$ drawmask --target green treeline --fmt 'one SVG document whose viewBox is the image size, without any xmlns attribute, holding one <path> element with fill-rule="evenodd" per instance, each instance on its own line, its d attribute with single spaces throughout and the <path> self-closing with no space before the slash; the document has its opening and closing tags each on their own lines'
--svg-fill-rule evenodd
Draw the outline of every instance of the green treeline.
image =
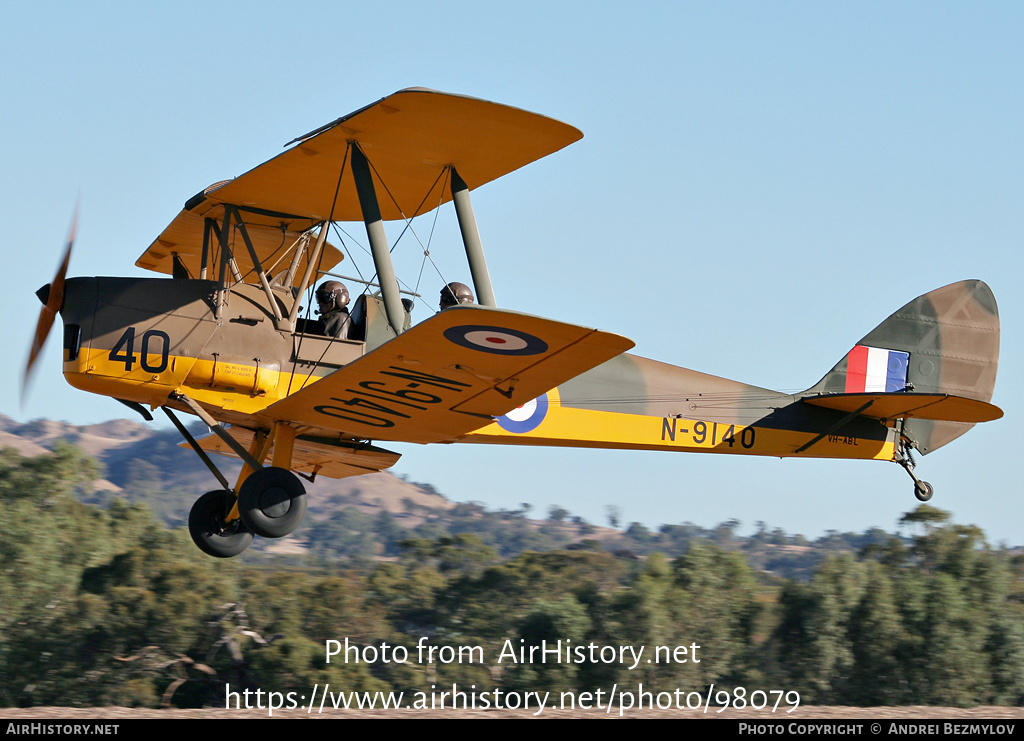
<svg viewBox="0 0 1024 741">
<path fill-rule="evenodd" d="M 963 705 L 1020 704 L 1024 698 L 1024 563 L 987 545 L 979 529 L 949 523 L 943 511 L 924 506 L 904 516 L 913 538 L 874 535 L 859 551 L 826 557 L 806 582 L 768 580 L 741 553 L 706 538 L 691 538 L 684 554 L 673 559 L 581 548 L 503 557 L 475 533 L 406 539 L 395 556 L 386 560 L 312 558 L 288 567 L 211 560 L 195 550 L 184 531 L 166 529 L 143 506 L 114 502 L 105 510 L 79 502 L 75 494 L 95 476 L 95 465 L 69 446 L 48 455 L 25 459 L 8 450 L 0 454 L 0 497 L 8 523 L 0 545 L 0 706 L 37 705 L 217 706 L 224 703 L 224 687 L 308 693 L 315 684 L 341 690 L 429 690 L 430 685 L 531 690 L 608 690 L 611 686 L 704 692 L 708 687 L 798 691 L 804 704 L 882 705 L 909 704 Z M 513 662 L 507 652 L 557 644 L 644 648 L 644 660 L 636 665 L 598 661 Z M 326 660 L 327 642 L 362 646 L 361 661 Z M 658 646 L 675 649 L 675 660 L 647 663 Z M 389 660 L 383 646 L 408 650 L 406 662 Z M 436 648 L 433 662 L 418 661 L 420 644 Z"/>
</svg>

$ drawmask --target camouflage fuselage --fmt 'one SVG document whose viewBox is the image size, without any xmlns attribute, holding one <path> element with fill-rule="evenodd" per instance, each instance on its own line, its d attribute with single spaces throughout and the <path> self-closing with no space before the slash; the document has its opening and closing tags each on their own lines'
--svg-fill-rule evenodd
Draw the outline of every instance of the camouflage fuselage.
<svg viewBox="0 0 1024 741">
<path fill-rule="evenodd" d="M 365 297 L 354 317 L 361 340 L 340 340 L 277 329 L 265 294 L 259 287 L 240 284 L 221 295 L 215 281 L 78 277 L 68 281 L 65 305 L 65 376 L 77 388 L 155 407 L 168 404 L 172 392 L 186 393 L 218 420 L 251 429 L 263 428 L 262 411 L 393 339 L 378 298 Z M 815 386 L 799 395 L 785 394 L 623 353 L 460 438 L 463 442 L 691 451 L 780 456 L 893 459 L 897 445 L 894 423 L 804 403 L 803 398 L 842 392 L 848 366 L 845 357 Z M 989 288 L 979 281 L 964 281 L 916 298 L 860 341 L 869 346 L 906 348 L 910 356 L 906 387 L 921 392 L 958 394 L 986 401 L 992 397 L 998 353 L 998 317 Z M 305 427 L 301 433 L 343 440 L 404 439 L 342 418 L 324 418 L 323 427 Z M 970 428 L 969 424 L 911 419 L 921 450 L 928 453 Z"/>
</svg>

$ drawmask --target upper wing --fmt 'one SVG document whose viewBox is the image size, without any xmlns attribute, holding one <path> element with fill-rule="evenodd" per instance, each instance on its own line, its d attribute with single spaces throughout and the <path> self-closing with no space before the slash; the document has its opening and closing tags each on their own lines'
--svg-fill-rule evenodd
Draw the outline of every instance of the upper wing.
<svg viewBox="0 0 1024 741">
<path fill-rule="evenodd" d="M 219 230 L 224 218 L 224 205 L 213 201 L 205 208 L 188 209 L 191 200 L 136 262 L 135 266 L 161 273 L 173 274 L 175 255 L 193 277 L 198 277 L 203 266 L 203 248 L 208 219 L 213 219 Z M 302 234 L 317 224 L 316 220 L 276 214 L 246 212 L 244 216 L 248 235 L 258 258 L 265 271 L 276 274 L 288 268 L 292 254 L 290 249 Z M 318 267 L 326 272 L 342 261 L 343 254 L 329 242 L 324 244 Z M 248 250 L 243 247 L 233 251 L 237 266 L 244 276 L 255 267 Z M 297 271 L 300 276 L 306 268 L 310 253 L 307 249 L 301 256 Z M 210 250 L 219 251 L 218 238 L 213 236 Z M 214 184 L 201 195 L 210 193 L 219 186 Z"/>
<path fill-rule="evenodd" d="M 414 327 L 365 356 L 277 402 L 259 414 L 267 422 L 282 420 L 339 432 L 355 438 L 397 440 L 422 443 L 454 441 L 571 378 L 633 347 L 632 341 L 618 335 L 508 311 L 462 306 L 444 311 Z"/>
<path fill-rule="evenodd" d="M 575 127 L 534 113 L 488 101 L 419 88 L 405 89 L 300 137 L 294 147 L 224 185 L 207 197 L 223 203 L 252 204 L 262 209 L 304 216 L 317 220 L 350 221 L 363 220 L 353 179 L 344 177 L 338 190 L 350 142 L 358 142 L 390 197 L 381 197 L 380 208 L 383 220 L 392 220 L 428 211 L 451 199 L 450 191 L 440 188 L 443 168 L 453 164 L 470 188 L 475 188 L 567 146 L 583 136 Z M 435 187 L 438 191 L 433 198 L 426 198 Z"/>
<path fill-rule="evenodd" d="M 270 240 L 280 242 L 282 228 L 299 233 L 322 221 L 360 221 L 363 217 L 353 178 L 347 174 L 349 146 L 357 142 L 371 164 L 381 197 L 379 206 L 383 220 L 394 220 L 427 212 L 452 199 L 450 189 L 445 187 L 445 169 L 452 164 L 471 190 L 556 151 L 583 137 L 573 126 L 531 112 L 483 100 L 418 88 L 402 90 L 294 140 L 294 147 L 238 177 L 212 186 L 187 202 L 184 209 L 137 262 L 138 266 L 169 273 L 171 245 L 180 253 L 186 246 L 198 254 L 201 249 L 204 219 L 222 220 L 225 203 L 242 209 L 246 222 L 267 228 Z"/>
</svg>

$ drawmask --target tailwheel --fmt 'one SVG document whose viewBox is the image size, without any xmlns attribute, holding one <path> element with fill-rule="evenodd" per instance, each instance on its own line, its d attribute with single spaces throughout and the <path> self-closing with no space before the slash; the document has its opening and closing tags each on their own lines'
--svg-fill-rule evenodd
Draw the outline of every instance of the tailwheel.
<svg viewBox="0 0 1024 741">
<path fill-rule="evenodd" d="M 934 491 L 934 487 L 928 482 L 921 480 L 915 480 L 915 496 L 922 502 L 927 502 L 932 498 Z"/>
<path fill-rule="evenodd" d="M 307 503 L 304 487 L 298 477 L 284 468 L 268 467 L 254 472 L 247 477 L 239 489 L 238 500 L 239 513 L 244 524 L 255 534 L 269 538 L 279 538 L 290 534 L 300 525 L 306 513 Z"/>
<path fill-rule="evenodd" d="M 902 466 L 914 481 L 914 494 L 919 501 L 926 502 L 930 500 L 934 493 L 934 488 L 929 482 L 919 479 L 914 472 L 917 465 L 911 452 L 916 446 L 915 442 L 906 437 L 901 432 L 896 453 L 894 457 L 895 462 Z"/>
<path fill-rule="evenodd" d="M 253 535 L 239 519 L 226 523 L 226 517 L 233 504 L 233 495 L 228 490 L 215 490 L 202 495 L 194 504 L 190 511 L 188 523 L 190 535 L 197 546 L 206 554 L 219 558 L 231 558 L 241 553 L 252 543 Z"/>
</svg>

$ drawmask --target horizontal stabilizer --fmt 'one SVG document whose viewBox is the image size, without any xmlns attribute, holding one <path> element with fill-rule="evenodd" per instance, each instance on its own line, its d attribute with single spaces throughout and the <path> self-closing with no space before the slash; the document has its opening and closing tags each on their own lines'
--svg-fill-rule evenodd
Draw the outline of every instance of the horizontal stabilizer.
<svg viewBox="0 0 1024 741">
<path fill-rule="evenodd" d="M 349 443 L 335 439 L 298 436 L 294 443 L 292 463 L 293 470 L 308 474 L 315 474 L 337 479 L 377 472 L 391 467 L 399 460 L 400 454 L 370 445 Z M 197 440 L 200 447 L 207 451 L 237 458 L 233 450 L 217 435 L 211 434 Z M 244 447 L 249 448 L 253 438 L 253 431 L 240 427 L 228 427 L 227 432 Z M 180 447 L 187 447 L 189 443 L 183 442 Z"/>
<path fill-rule="evenodd" d="M 831 394 L 802 398 L 804 403 L 845 412 L 856 412 L 862 416 L 886 420 L 907 418 L 966 423 L 979 423 L 1001 418 L 1004 414 L 999 407 L 987 402 L 946 394 L 896 393 L 863 393 Z"/>
</svg>

